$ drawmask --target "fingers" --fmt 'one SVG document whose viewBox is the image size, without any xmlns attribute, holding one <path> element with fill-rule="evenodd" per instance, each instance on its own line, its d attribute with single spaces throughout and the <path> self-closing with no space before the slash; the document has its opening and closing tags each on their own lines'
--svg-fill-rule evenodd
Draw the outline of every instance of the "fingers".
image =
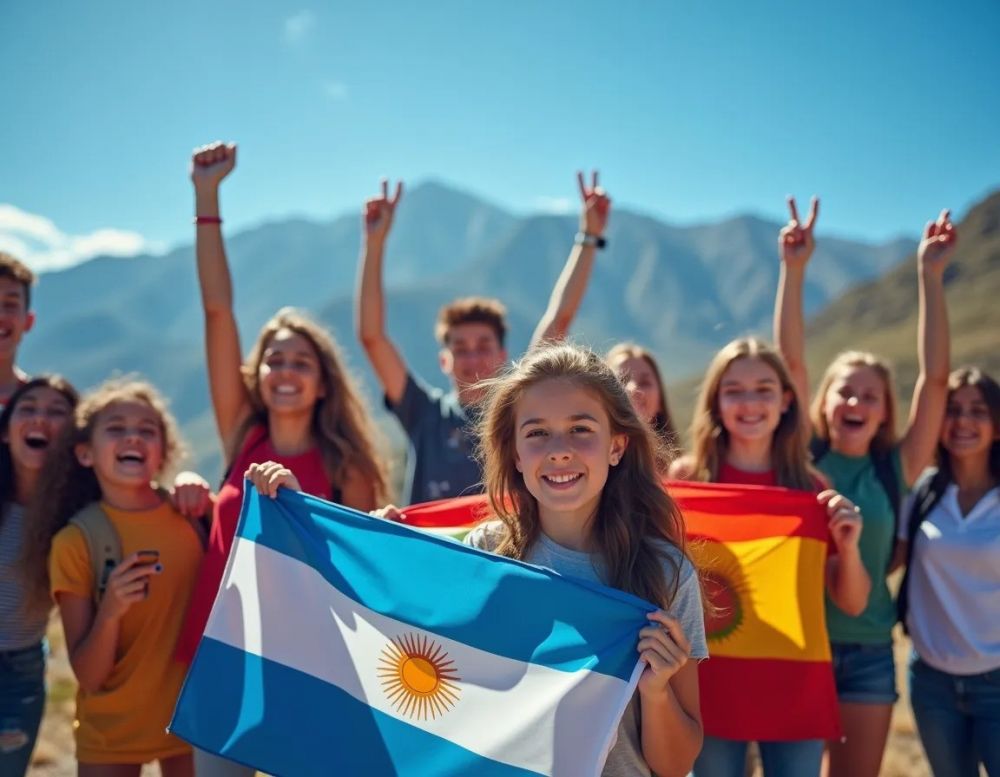
<svg viewBox="0 0 1000 777">
<path fill-rule="evenodd" d="M 294 490 L 301 490 L 301 486 L 293 473 L 278 462 L 268 461 L 269 462 L 251 464 L 244 476 L 254 485 L 258 492 L 271 498 L 276 498 L 279 487 L 285 487 Z"/>
<path fill-rule="evenodd" d="M 381 192 L 381 199 L 384 201 L 388 201 L 388 181 L 385 177 L 380 180 Z"/>
<path fill-rule="evenodd" d="M 389 504 L 390 505 L 370 511 L 370 515 L 387 520 L 390 520 L 396 522 L 401 522 L 405 521 L 405 515 L 397 506 Z"/>
<path fill-rule="evenodd" d="M 679 622 L 675 619 L 670 617 L 662 610 L 657 610 L 647 615 L 647 619 L 660 625 L 685 652 L 690 652 L 690 644 Z"/>
<path fill-rule="evenodd" d="M 109 585 L 113 582 L 119 582 L 126 585 L 138 580 L 142 580 L 162 571 L 162 565 L 158 563 L 152 564 L 142 562 L 139 553 L 133 553 L 118 564 L 108 577 Z"/>
<path fill-rule="evenodd" d="M 581 199 L 584 201 L 586 201 L 588 197 L 588 193 L 584 177 L 583 171 L 577 171 L 577 178 Z"/>
<path fill-rule="evenodd" d="M 790 221 L 797 225 L 799 222 L 799 218 L 795 198 L 789 195 L 786 199 L 788 205 L 790 216 Z"/>
<path fill-rule="evenodd" d="M 596 191 L 599 187 L 598 176 L 599 175 L 597 169 L 592 172 L 592 189 Z"/>
<path fill-rule="evenodd" d="M 396 186 L 394 195 L 391 201 L 392 206 L 395 207 L 401 199 L 403 191 L 403 184 L 402 180 L 398 181 Z"/>
<path fill-rule="evenodd" d="M 810 203 L 810 209 L 807 222 L 805 226 L 805 230 L 812 230 L 818 216 L 819 208 L 819 197 L 813 196 Z"/>
</svg>

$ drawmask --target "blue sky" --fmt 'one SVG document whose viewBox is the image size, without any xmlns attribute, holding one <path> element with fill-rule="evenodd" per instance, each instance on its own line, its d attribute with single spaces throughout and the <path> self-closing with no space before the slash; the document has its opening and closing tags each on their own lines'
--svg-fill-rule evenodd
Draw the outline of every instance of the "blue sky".
<svg viewBox="0 0 1000 777">
<path fill-rule="evenodd" d="M 542 2 L 315 3 L 250 0 L 212 2 L 131 3 L 90 0 L 85 3 L 3 2 L 0 95 L 6 109 L 0 139 L 0 238 L 21 239 L 40 262 L 69 261 L 106 246 L 129 250 L 190 240 L 192 200 L 186 165 L 192 146 L 218 138 L 240 142 L 239 167 L 224 189 L 223 210 L 230 230 L 292 213 L 323 217 L 358 209 L 384 175 L 414 183 L 430 177 L 474 191 L 518 212 L 576 206 L 574 170 L 598 166 L 614 202 L 684 224 L 747 211 L 784 219 L 784 194 L 823 196 L 820 230 L 875 239 L 916 232 L 943 205 L 963 210 L 1000 183 L 1000 4 L 987 0 L 939 4 L 927 2 L 674 2 Z"/>
</svg>

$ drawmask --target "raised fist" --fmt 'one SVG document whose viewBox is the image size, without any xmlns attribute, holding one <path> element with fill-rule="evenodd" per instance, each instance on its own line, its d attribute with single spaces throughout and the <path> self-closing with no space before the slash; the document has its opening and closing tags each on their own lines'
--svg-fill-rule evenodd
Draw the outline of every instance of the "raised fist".
<svg viewBox="0 0 1000 777">
<path fill-rule="evenodd" d="M 196 187 L 204 186 L 217 187 L 221 182 L 233 169 L 236 163 L 237 148 L 236 144 L 225 144 L 221 142 L 216 142 L 211 144 L 197 148 L 192 154 L 191 169 L 191 179 Z"/>
<path fill-rule="evenodd" d="M 940 272 L 944 270 L 953 255 L 958 239 L 958 234 L 950 219 L 950 211 L 946 209 L 941 212 L 936 222 L 928 222 L 918 249 L 918 261 L 922 267 Z"/>
</svg>

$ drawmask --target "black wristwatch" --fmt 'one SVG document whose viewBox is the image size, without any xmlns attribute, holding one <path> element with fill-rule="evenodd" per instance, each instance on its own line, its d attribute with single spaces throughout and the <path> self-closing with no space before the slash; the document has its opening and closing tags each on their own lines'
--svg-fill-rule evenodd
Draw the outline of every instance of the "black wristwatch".
<svg viewBox="0 0 1000 777">
<path fill-rule="evenodd" d="M 604 237 L 584 232 L 577 232 L 575 239 L 575 244 L 587 246 L 592 246 L 598 249 L 603 249 L 607 246 L 607 241 Z"/>
</svg>

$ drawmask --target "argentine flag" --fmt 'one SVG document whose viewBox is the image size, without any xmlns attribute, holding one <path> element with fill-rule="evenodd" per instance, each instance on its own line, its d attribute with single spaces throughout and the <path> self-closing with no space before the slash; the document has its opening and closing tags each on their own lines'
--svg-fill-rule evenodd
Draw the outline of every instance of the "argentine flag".
<svg viewBox="0 0 1000 777">
<path fill-rule="evenodd" d="M 237 537 L 206 630 L 180 695 L 170 730 L 198 747 L 275 775 L 599 775 L 642 669 L 635 644 L 652 606 L 637 597 L 491 554 L 282 488 L 276 500 L 262 496 L 247 482 Z"/>
</svg>

